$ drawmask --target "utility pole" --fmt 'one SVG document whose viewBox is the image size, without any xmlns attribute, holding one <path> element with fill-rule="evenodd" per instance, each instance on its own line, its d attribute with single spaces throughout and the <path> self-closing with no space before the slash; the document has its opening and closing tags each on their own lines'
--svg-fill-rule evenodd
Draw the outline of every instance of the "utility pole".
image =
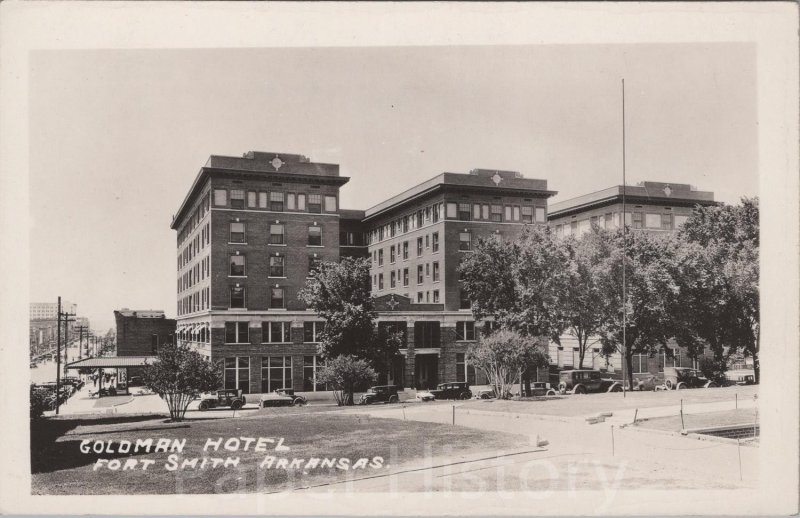
<svg viewBox="0 0 800 518">
<path fill-rule="evenodd" d="M 87 330 L 87 349 L 88 347 L 88 327 L 86 326 L 78 326 L 77 328 L 79 332 L 79 360 L 82 359 L 83 345 L 83 332 Z"/>
<path fill-rule="evenodd" d="M 56 373 L 57 377 L 56 382 L 56 406 L 55 411 L 57 416 L 59 414 L 60 400 L 60 353 L 61 331 L 61 298 L 62 297 L 58 296 L 57 319 L 58 320 L 57 327 L 57 352 L 56 356 L 57 360 L 57 369 Z"/>
<path fill-rule="evenodd" d="M 69 323 L 75 321 L 74 319 L 70 319 L 70 317 L 73 317 L 77 314 L 73 313 L 65 312 L 61 315 L 64 317 L 63 321 L 65 325 L 64 334 L 64 341 L 65 345 L 64 350 L 64 370 L 65 368 L 64 374 L 66 377 L 66 365 L 68 362 L 68 350 L 69 344 L 68 335 Z"/>
<path fill-rule="evenodd" d="M 627 389 L 626 378 L 627 365 L 626 360 L 626 350 L 627 304 L 626 269 L 625 265 L 627 257 L 626 230 L 626 158 L 625 135 L 625 100 L 624 77 L 622 80 L 622 169 L 623 179 L 622 202 L 623 213 L 622 220 L 623 253 L 622 262 L 622 307 L 623 311 L 622 320 L 622 350 L 623 384 L 623 398 L 625 398 Z"/>
</svg>

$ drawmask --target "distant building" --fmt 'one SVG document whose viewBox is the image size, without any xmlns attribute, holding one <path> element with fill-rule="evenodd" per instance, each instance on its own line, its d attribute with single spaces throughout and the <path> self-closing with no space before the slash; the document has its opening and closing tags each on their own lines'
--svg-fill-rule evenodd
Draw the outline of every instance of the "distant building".
<svg viewBox="0 0 800 518">
<path fill-rule="evenodd" d="M 124 308 L 114 312 L 116 324 L 116 335 L 117 347 L 116 356 L 144 356 L 157 354 L 160 345 L 173 342 L 176 330 L 176 319 L 167 319 L 163 310 L 131 310 Z"/>
<path fill-rule="evenodd" d="M 57 320 L 58 306 L 57 302 L 38 302 L 36 303 L 30 303 L 29 307 L 30 315 L 30 320 L 45 320 L 50 319 Z M 77 314 L 77 305 L 66 301 L 62 301 L 61 311 L 66 313 Z"/>
<path fill-rule="evenodd" d="M 713 192 L 699 191 L 687 184 L 678 184 L 659 182 L 646 181 L 625 187 L 626 214 L 625 221 L 629 228 L 654 232 L 675 231 L 691 216 L 693 208 L 698 206 L 715 205 Z M 619 228 L 622 211 L 623 186 L 616 186 L 553 204 L 549 208 L 548 219 L 550 227 L 560 236 L 573 235 L 579 236 L 590 230 L 593 222 L 602 228 Z"/>
</svg>

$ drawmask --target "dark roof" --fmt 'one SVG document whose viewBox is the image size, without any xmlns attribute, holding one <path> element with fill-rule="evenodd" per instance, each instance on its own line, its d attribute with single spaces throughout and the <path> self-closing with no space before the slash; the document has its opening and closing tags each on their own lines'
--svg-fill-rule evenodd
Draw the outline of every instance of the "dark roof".
<svg viewBox="0 0 800 518">
<path fill-rule="evenodd" d="M 682 205 L 707 205 L 714 204 L 714 193 L 707 191 L 700 191 L 688 184 L 680 184 L 647 181 L 634 185 L 625 186 L 625 195 L 629 203 L 638 203 Z M 618 185 L 612 187 L 552 204 L 548 207 L 548 219 L 551 220 L 592 208 L 622 202 L 623 186 Z"/>
<path fill-rule="evenodd" d="M 66 369 L 89 368 L 112 368 L 135 367 L 141 367 L 151 365 L 158 358 L 155 356 L 125 356 L 121 357 L 113 356 L 108 357 L 103 357 L 91 358 L 75 361 L 67 364 Z"/>
<path fill-rule="evenodd" d="M 360 220 L 364 218 L 365 214 L 365 210 L 344 209 L 340 209 L 339 214 L 342 219 L 347 219 Z"/>
<path fill-rule="evenodd" d="M 163 319 L 167 318 L 163 310 L 132 310 L 124 308 L 116 311 L 114 313 L 124 317 L 142 318 Z"/>
<path fill-rule="evenodd" d="M 499 194 L 512 193 L 543 197 L 550 197 L 558 193 L 547 189 L 547 180 L 539 179 L 528 179 L 518 172 L 489 169 L 473 169 L 468 174 L 444 172 L 372 207 L 365 211 L 365 220 L 373 217 L 425 195 L 431 194 L 445 188 L 456 190 L 476 191 Z"/>
</svg>

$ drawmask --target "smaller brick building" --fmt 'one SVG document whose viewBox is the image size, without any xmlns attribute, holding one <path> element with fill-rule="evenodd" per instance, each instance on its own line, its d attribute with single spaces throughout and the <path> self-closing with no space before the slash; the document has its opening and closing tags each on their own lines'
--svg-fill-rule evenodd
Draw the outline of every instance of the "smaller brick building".
<svg viewBox="0 0 800 518">
<path fill-rule="evenodd" d="M 173 342 L 176 329 L 176 319 L 167 319 L 163 310 L 131 310 L 124 308 L 114 312 L 117 332 L 117 356 L 144 356 L 157 354 L 158 347 L 163 344 Z"/>
</svg>

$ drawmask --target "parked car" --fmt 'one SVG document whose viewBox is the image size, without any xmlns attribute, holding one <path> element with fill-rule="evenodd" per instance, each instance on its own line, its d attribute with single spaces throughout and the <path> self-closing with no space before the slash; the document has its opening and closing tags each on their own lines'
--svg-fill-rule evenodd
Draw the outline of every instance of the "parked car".
<svg viewBox="0 0 800 518">
<path fill-rule="evenodd" d="M 698 370 L 684 367 L 664 367 L 664 385 L 669 390 L 677 389 L 676 390 L 692 388 L 708 388 L 717 387 L 718 385 L 700 374 Z"/>
<path fill-rule="evenodd" d="M 544 396 L 553 396 L 557 395 L 556 390 L 552 389 L 549 383 L 543 382 L 531 382 L 531 396 L 539 397 Z"/>
<path fill-rule="evenodd" d="M 466 400 L 472 398 L 473 395 L 469 387 L 469 383 L 465 382 L 453 382 L 449 383 L 445 383 L 439 384 L 435 390 L 431 390 L 430 392 L 437 400 L 450 399 Z"/>
<path fill-rule="evenodd" d="M 755 384 L 755 378 L 754 374 L 752 370 L 734 370 L 726 372 L 726 380 L 729 385 L 750 385 Z"/>
<path fill-rule="evenodd" d="M 79 378 L 75 377 L 66 377 L 62 379 L 62 383 L 73 386 L 75 390 L 80 390 L 84 385 L 84 381 Z"/>
<path fill-rule="evenodd" d="M 262 395 L 260 402 L 260 407 L 264 408 L 268 407 L 295 406 L 295 396 L 280 392 L 285 389 L 276 389 L 274 392 Z"/>
<path fill-rule="evenodd" d="M 484 399 L 482 400 L 494 399 L 496 396 L 494 389 L 482 389 L 473 394 L 474 399 Z"/>
<path fill-rule="evenodd" d="M 381 402 L 386 403 L 395 403 L 399 402 L 399 399 L 397 386 L 391 385 L 387 385 L 383 386 L 376 386 L 369 388 L 367 392 L 361 395 L 360 404 L 369 404 Z"/>
<path fill-rule="evenodd" d="M 604 378 L 602 372 L 595 370 L 566 370 L 559 373 L 559 392 L 562 394 L 580 394 L 606 392 L 621 392 L 623 388 L 620 381 L 612 378 Z"/>
<path fill-rule="evenodd" d="M 142 386 L 143 384 L 143 380 L 141 376 L 132 376 L 129 378 L 128 385 L 129 387 Z"/>
<path fill-rule="evenodd" d="M 199 409 L 201 411 L 205 411 L 212 408 L 225 407 L 229 407 L 234 410 L 242 408 L 246 403 L 246 399 L 241 389 L 225 389 L 216 391 L 216 396 L 210 396 L 201 398 Z"/>
<path fill-rule="evenodd" d="M 635 377 L 633 385 L 633 390 L 644 391 L 656 391 L 660 390 L 664 387 L 664 383 L 663 379 L 653 375 L 648 376 L 636 378 Z"/>
<path fill-rule="evenodd" d="M 307 398 L 301 395 L 295 394 L 294 388 L 284 388 L 280 389 L 276 389 L 273 393 L 293 398 L 293 405 L 298 406 L 302 406 L 307 404 Z"/>
<path fill-rule="evenodd" d="M 420 401 L 425 402 L 434 401 L 435 397 L 430 391 L 421 389 L 416 391 L 415 398 Z"/>
</svg>

